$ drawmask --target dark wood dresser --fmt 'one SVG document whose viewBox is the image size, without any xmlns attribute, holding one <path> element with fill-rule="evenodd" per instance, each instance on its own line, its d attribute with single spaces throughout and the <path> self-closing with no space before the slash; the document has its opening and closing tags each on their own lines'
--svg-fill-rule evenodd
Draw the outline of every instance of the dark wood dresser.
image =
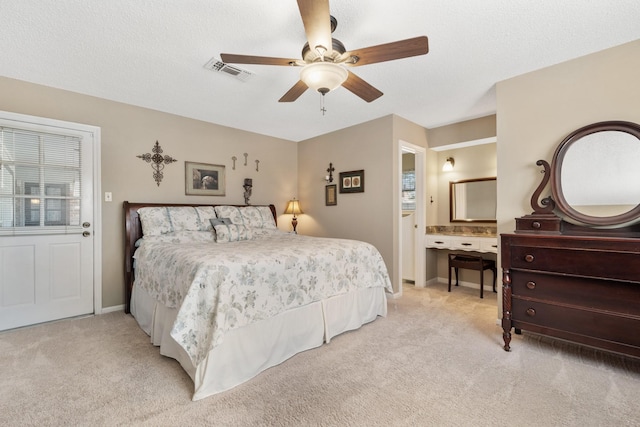
<svg viewBox="0 0 640 427">
<path fill-rule="evenodd" d="M 503 324 L 504 350 L 510 351 L 511 330 L 525 330 L 640 358 L 640 203 L 639 180 L 628 175 L 640 162 L 640 125 L 631 122 L 609 121 L 587 125 L 569 134 L 557 147 L 551 164 L 541 159 L 535 163 L 545 169 L 542 181 L 531 197 L 532 213 L 516 219 L 515 233 L 501 235 L 501 260 L 503 272 Z M 542 193 L 550 182 L 551 195 L 543 198 Z"/>
<path fill-rule="evenodd" d="M 505 350 L 510 350 L 511 329 L 525 330 L 613 351 L 640 357 L 640 239 L 635 238 L 582 236 L 551 234 L 502 234 L 501 239 L 501 257 L 503 272 L 503 323 Z"/>
</svg>

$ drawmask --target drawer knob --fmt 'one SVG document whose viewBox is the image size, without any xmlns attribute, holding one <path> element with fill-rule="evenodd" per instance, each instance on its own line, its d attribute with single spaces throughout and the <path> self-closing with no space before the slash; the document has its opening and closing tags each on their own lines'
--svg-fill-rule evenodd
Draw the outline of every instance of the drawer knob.
<svg viewBox="0 0 640 427">
<path fill-rule="evenodd" d="M 532 281 L 530 281 L 526 283 L 526 287 L 531 290 L 535 289 L 536 285 L 536 283 Z"/>
<path fill-rule="evenodd" d="M 534 256 L 531 254 L 527 254 L 525 257 L 525 261 L 530 263 L 534 261 Z"/>
<path fill-rule="evenodd" d="M 535 220 L 532 224 L 532 228 L 535 229 L 540 229 L 541 227 L 541 226 L 540 222 L 536 221 Z"/>
<path fill-rule="evenodd" d="M 537 314 L 536 313 L 535 309 L 531 308 L 530 308 L 526 310 L 526 314 L 529 316 L 533 317 Z"/>
</svg>

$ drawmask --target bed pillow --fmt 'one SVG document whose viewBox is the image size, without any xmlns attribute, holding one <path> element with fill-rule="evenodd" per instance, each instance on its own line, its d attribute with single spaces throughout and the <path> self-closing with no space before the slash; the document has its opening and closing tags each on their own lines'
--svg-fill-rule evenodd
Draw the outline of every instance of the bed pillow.
<svg viewBox="0 0 640 427">
<path fill-rule="evenodd" d="M 181 243 L 210 243 L 214 242 L 214 235 L 209 231 L 179 231 L 177 232 L 166 233 L 161 235 L 152 235 L 148 236 L 146 235 L 140 240 L 143 242 Z"/>
<path fill-rule="evenodd" d="M 229 218 L 232 224 L 245 225 L 244 220 L 240 211 L 240 207 L 223 205 L 221 206 L 216 206 L 214 208 L 217 218 Z"/>
<path fill-rule="evenodd" d="M 209 220 L 216 217 L 216 214 L 213 206 L 197 206 L 193 209 L 195 209 L 199 217 L 200 221 L 200 226 L 199 231 L 211 231 L 213 228 Z"/>
<path fill-rule="evenodd" d="M 240 208 L 240 212 L 243 218 L 245 225 L 251 228 L 262 228 L 275 229 L 276 227 L 275 221 L 271 209 L 267 206 L 248 206 Z"/>
<path fill-rule="evenodd" d="M 149 236 L 160 235 L 168 233 L 184 231 L 206 231 L 211 232 L 213 227 L 208 219 L 217 217 L 212 206 L 200 206 L 196 207 L 188 206 L 169 206 L 167 207 L 145 207 L 138 209 L 138 211 L 144 235 Z"/>
<path fill-rule="evenodd" d="M 145 207 L 138 209 L 138 211 L 141 224 L 144 236 L 160 235 L 172 232 L 173 228 L 166 207 Z"/>
<path fill-rule="evenodd" d="M 276 227 L 275 221 L 272 212 L 268 206 L 245 206 L 241 207 L 231 206 L 216 206 L 215 211 L 218 218 L 229 218 L 233 224 L 243 225 L 249 228 L 264 228 L 275 229 Z"/>
<path fill-rule="evenodd" d="M 186 231 L 198 231 L 202 228 L 199 216 L 195 208 L 190 206 L 169 206 L 167 209 L 173 232 Z"/>
<path fill-rule="evenodd" d="M 231 224 L 221 224 L 213 226 L 216 234 L 216 242 L 221 243 L 233 242 L 253 239 L 253 235 L 252 230 L 243 225 Z"/>
</svg>

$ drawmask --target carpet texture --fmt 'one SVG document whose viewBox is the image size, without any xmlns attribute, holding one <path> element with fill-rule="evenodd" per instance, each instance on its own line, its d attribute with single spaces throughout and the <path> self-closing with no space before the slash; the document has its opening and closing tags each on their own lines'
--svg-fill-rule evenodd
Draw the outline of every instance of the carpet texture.
<svg viewBox="0 0 640 427">
<path fill-rule="evenodd" d="M 389 301 L 388 316 L 332 339 L 331 343 L 298 355 L 227 392 L 192 403 L 192 382 L 176 361 L 161 356 L 131 316 L 119 313 L 57 322 L 0 333 L 0 424 L 14 426 L 36 425 L 247 426 L 605 426 L 640 426 L 640 360 L 526 334 L 513 336 L 511 353 L 502 351 L 502 330 L 496 324 L 497 313 L 495 295 L 490 293 L 480 300 L 475 289 L 456 288 L 449 294 L 441 283 L 424 289 L 405 285 L 403 298 Z"/>
</svg>

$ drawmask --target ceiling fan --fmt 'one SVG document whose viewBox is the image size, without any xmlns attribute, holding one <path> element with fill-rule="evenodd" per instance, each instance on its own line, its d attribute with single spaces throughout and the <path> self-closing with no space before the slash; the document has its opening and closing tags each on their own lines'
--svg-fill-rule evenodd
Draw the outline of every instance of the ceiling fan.
<svg viewBox="0 0 640 427">
<path fill-rule="evenodd" d="M 286 93 L 280 98 L 279 102 L 293 102 L 310 87 L 324 95 L 342 85 L 342 86 L 367 102 L 371 102 L 383 95 L 383 93 L 351 72 L 347 68 L 428 54 L 428 38 L 424 36 L 348 51 L 340 41 L 331 37 L 337 25 L 337 20 L 329 13 L 329 0 L 297 0 L 307 39 L 302 51 L 302 59 L 293 59 L 231 54 L 221 54 L 221 59 L 226 63 L 289 66 L 303 67 L 300 74 L 300 80 Z"/>
</svg>

